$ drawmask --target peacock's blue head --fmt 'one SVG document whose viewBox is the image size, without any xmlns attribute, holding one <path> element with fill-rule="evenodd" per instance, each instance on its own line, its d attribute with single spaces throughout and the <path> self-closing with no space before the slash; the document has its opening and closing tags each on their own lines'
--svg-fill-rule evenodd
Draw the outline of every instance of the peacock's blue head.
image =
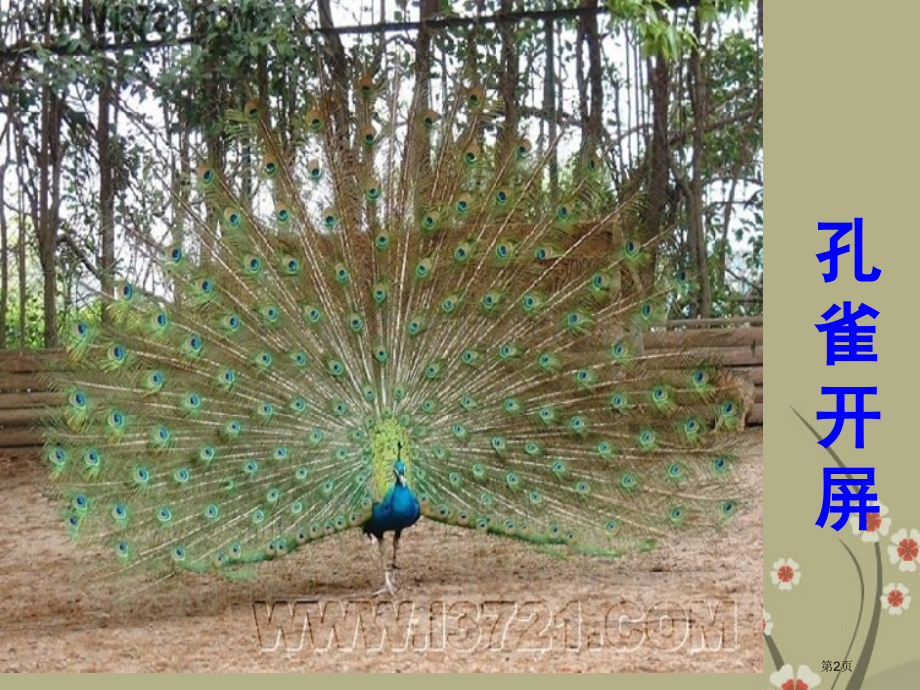
<svg viewBox="0 0 920 690">
<path fill-rule="evenodd" d="M 394 464 L 393 468 L 396 480 L 401 486 L 406 486 L 406 468 L 405 463 L 401 460 L 397 460 Z"/>
</svg>

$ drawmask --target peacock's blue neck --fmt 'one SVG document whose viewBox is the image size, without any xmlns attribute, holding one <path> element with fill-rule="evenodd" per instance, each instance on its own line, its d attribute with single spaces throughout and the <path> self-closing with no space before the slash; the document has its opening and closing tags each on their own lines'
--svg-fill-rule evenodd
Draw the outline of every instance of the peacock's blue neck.
<svg viewBox="0 0 920 690">
<path fill-rule="evenodd" d="M 394 531 L 398 533 L 417 522 L 421 513 L 419 503 L 416 496 L 408 485 L 403 484 L 397 480 L 380 502 L 373 505 L 371 517 L 364 526 L 364 533 L 372 534 L 380 538 L 385 532 Z"/>
<path fill-rule="evenodd" d="M 418 500 L 415 495 L 409 487 L 398 483 L 392 488 L 392 495 L 391 508 L 394 518 L 405 523 L 404 527 L 412 526 L 419 517 L 420 511 Z"/>
</svg>

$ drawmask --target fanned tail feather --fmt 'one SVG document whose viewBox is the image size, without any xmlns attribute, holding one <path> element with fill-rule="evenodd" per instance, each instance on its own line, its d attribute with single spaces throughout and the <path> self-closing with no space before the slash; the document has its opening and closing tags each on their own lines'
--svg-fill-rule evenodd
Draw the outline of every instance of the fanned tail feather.
<svg viewBox="0 0 920 690">
<path fill-rule="evenodd" d="M 324 86 L 303 121 L 303 136 L 282 147 L 263 106 L 254 100 L 228 117 L 228 132 L 247 154 L 223 171 L 205 161 L 195 175 L 204 206 L 187 206 L 195 231 L 158 257 L 171 294 L 149 294 L 126 282 L 109 306 L 112 326 L 76 325 L 69 350 L 74 374 L 56 382 L 64 397 L 63 409 L 48 434 L 46 457 L 65 504 L 65 518 L 74 535 L 101 543 L 125 566 L 220 572 L 284 555 L 307 543 L 363 524 L 385 490 L 398 443 L 425 517 L 439 521 L 584 553 L 614 555 L 694 531 L 715 530 L 738 510 L 731 481 L 733 430 L 742 424 L 744 390 L 713 363 L 689 351 L 643 353 L 641 332 L 664 318 L 670 296 L 689 282 L 683 274 L 664 284 L 648 284 L 650 252 L 659 238 L 641 240 L 632 229 L 639 198 L 610 203 L 597 157 L 582 157 L 564 200 L 546 195 L 546 170 L 558 140 L 537 147 L 522 136 L 500 150 L 492 139 L 501 106 L 477 85 L 461 88 L 442 113 L 418 99 L 406 109 L 399 81 L 386 85 L 366 75 L 355 84 L 356 116 L 344 131 L 332 112 L 344 89 Z"/>
</svg>

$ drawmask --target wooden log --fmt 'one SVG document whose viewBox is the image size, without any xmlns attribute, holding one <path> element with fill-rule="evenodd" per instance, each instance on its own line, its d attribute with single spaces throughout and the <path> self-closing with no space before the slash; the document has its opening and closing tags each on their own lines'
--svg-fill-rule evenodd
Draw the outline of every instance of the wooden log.
<svg viewBox="0 0 920 690">
<path fill-rule="evenodd" d="M 54 408 L 44 407 L 35 407 L 31 408 L 24 408 L 4 410 L 0 410 L 0 434 L 4 428 L 32 425 L 39 425 L 46 421 L 49 416 L 55 412 Z"/>
<path fill-rule="evenodd" d="M 762 317 L 738 317 L 730 319 L 696 319 L 667 322 L 667 328 L 681 328 L 681 330 L 664 330 L 644 333 L 644 346 L 651 356 L 657 351 L 684 350 L 692 356 L 713 359 L 755 385 L 754 404 L 749 414 L 749 424 L 763 424 L 763 336 Z M 66 355 L 62 350 L 22 352 L 0 351 L 0 447 L 16 447 L 22 439 L 32 439 L 27 443 L 40 443 L 40 433 L 37 429 L 54 410 L 50 406 L 60 401 L 60 394 L 48 392 L 39 372 L 65 371 L 69 365 Z M 727 324 L 758 324 L 727 328 L 711 328 L 707 326 Z M 17 443 L 5 442 L 2 437 L 16 434 Z M 672 366 L 667 360 L 660 362 L 663 367 Z"/>
<path fill-rule="evenodd" d="M 41 454 L 42 448 L 38 446 L 6 447 L 0 445 L 0 458 L 4 457 L 17 459 L 32 460 L 37 459 Z"/>
<path fill-rule="evenodd" d="M 40 392 L 0 393 L 0 410 L 54 405 L 61 404 L 64 400 L 64 395 L 58 392 Z"/>
<path fill-rule="evenodd" d="M 37 460 L 41 462 L 44 467 L 45 461 L 46 456 L 43 445 L 3 446 L 0 441 L 0 460 L 7 459 L 21 459 Z"/>
<path fill-rule="evenodd" d="M 7 373 L 31 373 L 66 370 L 70 366 L 65 354 L 60 350 L 17 352 L 7 351 L 0 351 L 0 377 Z"/>
<path fill-rule="evenodd" d="M 756 386 L 763 386 L 763 366 L 752 366 L 750 367 L 733 367 L 731 371 L 732 374 L 740 376 L 752 382 Z"/>
<path fill-rule="evenodd" d="M 666 328 L 702 328 L 723 327 L 731 325 L 741 326 L 740 325 L 763 326 L 763 315 L 757 316 L 728 317 L 716 318 L 682 319 L 674 319 L 666 322 Z"/>
<path fill-rule="evenodd" d="M 47 384 L 42 380 L 39 374 L 31 372 L 25 373 L 0 373 L 0 394 L 13 391 L 42 391 L 47 390 Z"/>
<path fill-rule="evenodd" d="M 716 353 L 710 350 L 698 353 L 708 355 L 714 358 L 721 366 L 730 367 L 746 367 L 763 364 L 763 346 L 759 345 L 755 348 L 742 347 L 732 348 L 725 348 Z"/>
<path fill-rule="evenodd" d="M 0 428 L 0 446 L 5 447 L 23 447 L 32 446 L 39 447 L 43 445 L 42 432 L 40 428 L 34 427 L 27 427 L 23 428 L 5 429 Z"/>
<path fill-rule="evenodd" d="M 643 334 L 643 344 L 646 350 L 679 350 L 685 347 L 699 346 L 717 348 L 741 346 L 749 346 L 763 345 L 763 326 L 734 328 L 685 330 L 677 331 L 652 331 Z"/>
</svg>

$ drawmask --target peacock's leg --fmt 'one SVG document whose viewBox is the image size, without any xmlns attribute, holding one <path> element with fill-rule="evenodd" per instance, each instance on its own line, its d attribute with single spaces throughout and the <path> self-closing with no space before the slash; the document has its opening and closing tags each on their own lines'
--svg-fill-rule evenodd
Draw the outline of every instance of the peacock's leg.
<svg viewBox="0 0 920 690">
<path fill-rule="evenodd" d="M 397 564 L 397 553 L 399 542 L 401 535 L 401 531 L 394 532 L 393 545 L 393 557 L 392 561 L 391 568 L 397 571 L 399 568 Z"/>
<path fill-rule="evenodd" d="M 378 539 L 374 536 L 371 536 L 372 542 L 376 542 L 382 570 L 384 575 L 384 585 L 373 594 L 376 596 L 384 593 L 388 593 L 393 596 L 396 591 L 395 583 L 390 570 L 386 563 L 384 550 L 385 550 L 383 538 Z"/>
</svg>

